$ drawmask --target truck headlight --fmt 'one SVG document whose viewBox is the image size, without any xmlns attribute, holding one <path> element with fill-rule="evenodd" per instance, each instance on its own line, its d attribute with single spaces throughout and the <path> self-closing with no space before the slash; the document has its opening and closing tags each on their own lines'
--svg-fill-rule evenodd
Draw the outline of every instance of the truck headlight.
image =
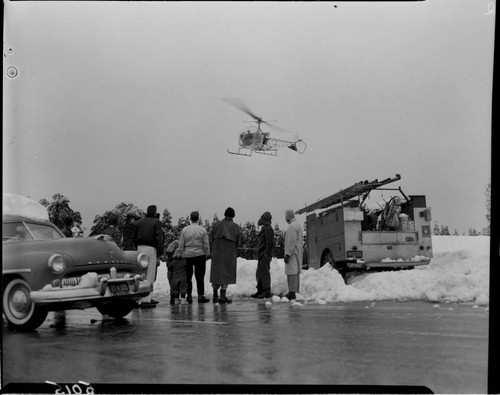
<svg viewBox="0 0 500 395">
<path fill-rule="evenodd" d="M 58 274 L 62 273 L 65 269 L 66 267 L 66 263 L 63 256 L 59 254 L 54 254 L 49 258 L 48 263 L 48 265 L 50 269 L 53 273 Z"/>
<path fill-rule="evenodd" d="M 138 266 L 142 269 L 146 269 L 148 267 L 149 263 L 149 257 L 147 254 L 143 253 L 139 253 L 137 257 L 137 262 Z"/>
</svg>

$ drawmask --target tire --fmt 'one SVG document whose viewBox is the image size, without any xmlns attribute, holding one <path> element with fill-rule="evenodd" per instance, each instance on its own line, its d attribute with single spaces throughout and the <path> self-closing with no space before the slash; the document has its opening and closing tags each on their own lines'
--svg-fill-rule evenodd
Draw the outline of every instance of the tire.
<svg viewBox="0 0 500 395">
<path fill-rule="evenodd" d="M 132 311 L 135 305 L 134 301 L 128 300 L 116 300 L 109 302 L 105 302 L 96 306 L 99 312 L 103 315 L 108 315 L 114 318 L 122 318 L 128 314 Z"/>
<path fill-rule="evenodd" d="M 322 256 L 321 263 L 320 267 L 322 267 L 326 264 L 330 264 L 333 269 L 337 270 L 344 280 L 345 283 L 347 283 L 347 278 L 346 278 L 348 270 L 345 266 L 339 264 L 334 260 L 333 253 L 329 250 L 325 250 Z"/>
<path fill-rule="evenodd" d="M 7 321 L 9 328 L 24 331 L 29 331 L 34 330 L 40 326 L 45 320 L 48 314 L 48 310 L 35 305 L 30 298 L 30 288 L 27 282 L 19 278 L 14 278 L 8 282 L 3 291 L 3 313 Z"/>
<path fill-rule="evenodd" d="M 323 253 L 320 265 L 320 267 L 323 267 L 326 263 L 330 264 L 333 268 L 338 269 L 335 267 L 335 263 L 334 259 L 333 254 L 330 250 L 325 250 L 325 252 Z"/>
</svg>

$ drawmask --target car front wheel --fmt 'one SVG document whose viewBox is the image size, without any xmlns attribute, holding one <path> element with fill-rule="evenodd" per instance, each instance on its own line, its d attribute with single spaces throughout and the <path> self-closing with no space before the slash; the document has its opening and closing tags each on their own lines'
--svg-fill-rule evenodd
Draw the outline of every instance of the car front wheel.
<svg viewBox="0 0 500 395">
<path fill-rule="evenodd" d="M 39 327 L 46 319 L 48 312 L 47 310 L 37 306 L 32 301 L 30 297 L 30 288 L 27 282 L 20 278 L 16 278 L 8 282 L 3 291 L 3 312 L 6 318 L 9 328 L 20 330 L 33 330 Z"/>
</svg>

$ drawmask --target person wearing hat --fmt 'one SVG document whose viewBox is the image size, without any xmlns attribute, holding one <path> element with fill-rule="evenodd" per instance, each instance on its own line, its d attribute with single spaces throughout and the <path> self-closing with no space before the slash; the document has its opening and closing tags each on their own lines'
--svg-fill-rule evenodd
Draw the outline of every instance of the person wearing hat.
<svg viewBox="0 0 500 395">
<path fill-rule="evenodd" d="M 157 209 L 155 205 L 148 206 L 145 218 L 138 221 L 134 224 L 133 239 L 137 251 L 145 253 L 149 257 L 149 261 L 146 278 L 151 284 L 151 293 L 140 301 L 140 308 L 151 308 L 156 306 L 157 302 L 152 299 L 153 284 L 154 284 L 156 278 L 157 262 L 157 252 L 162 248 L 163 240 L 163 233 L 160 220 L 156 216 Z"/>
<path fill-rule="evenodd" d="M 300 279 L 300 275 L 302 267 L 303 247 L 303 234 L 301 225 L 296 221 L 294 211 L 288 208 L 285 213 L 286 222 L 289 224 L 285 235 L 284 251 L 285 255 L 284 259 L 285 265 L 285 273 L 287 277 L 288 288 L 289 292 L 285 295 L 289 300 L 296 299 L 296 295 L 299 291 Z"/>
<path fill-rule="evenodd" d="M 258 261 L 256 273 L 257 287 L 257 292 L 251 296 L 254 298 L 262 299 L 271 297 L 271 287 L 270 264 L 272 258 L 274 246 L 274 231 L 271 225 L 272 215 L 267 211 L 262 214 L 257 224 L 261 227 L 257 240 L 257 255 Z"/>
<path fill-rule="evenodd" d="M 236 283 L 237 263 L 237 248 L 241 241 L 241 231 L 239 226 L 232 221 L 235 216 L 234 208 L 228 207 L 224 214 L 224 219 L 215 223 L 212 229 L 212 254 L 210 280 L 213 288 L 213 303 L 231 303 L 232 301 L 226 297 L 227 285 Z M 220 299 L 218 294 L 220 288 Z"/>
</svg>

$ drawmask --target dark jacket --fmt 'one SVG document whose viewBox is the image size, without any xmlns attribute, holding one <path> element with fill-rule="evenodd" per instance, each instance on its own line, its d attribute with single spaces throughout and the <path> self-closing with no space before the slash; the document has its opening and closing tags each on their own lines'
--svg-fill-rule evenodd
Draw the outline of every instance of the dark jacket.
<svg viewBox="0 0 500 395">
<path fill-rule="evenodd" d="M 186 278 L 186 260 L 182 258 L 172 258 L 167 264 L 168 271 L 170 271 L 178 278 Z"/>
<path fill-rule="evenodd" d="M 111 236 L 115 243 L 121 248 L 123 247 L 123 236 L 120 230 L 114 226 L 108 226 L 102 233 L 106 235 L 107 235 Z"/>
<path fill-rule="evenodd" d="M 134 232 L 133 234 L 134 244 L 136 248 L 140 245 L 145 245 L 153 247 L 159 250 L 162 248 L 163 240 L 163 234 L 161 226 L 161 222 L 153 214 L 153 217 L 149 213 L 146 217 L 136 222 L 134 226 Z"/>
<path fill-rule="evenodd" d="M 167 265 L 168 269 L 167 276 L 171 290 L 171 294 L 180 293 L 182 294 L 187 292 L 187 284 L 186 263 L 185 259 L 181 258 L 173 258 Z"/>
<path fill-rule="evenodd" d="M 239 225 L 235 224 L 231 218 L 227 217 L 213 225 L 212 236 L 213 241 L 212 248 L 212 254 L 210 280 L 212 284 L 224 285 L 236 283 L 237 265 L 237 246 L 240 244 L 241 232 Z"/>
<path fill-rule="evenodd" d="M 265 255 L 270 258 L 271 258 L 273 254 L 274 244 L 274 231 L 270 223 L 264 223 L 258 235 L 257 243 L 257 247 L 258 259 Z"/>
</svg>

